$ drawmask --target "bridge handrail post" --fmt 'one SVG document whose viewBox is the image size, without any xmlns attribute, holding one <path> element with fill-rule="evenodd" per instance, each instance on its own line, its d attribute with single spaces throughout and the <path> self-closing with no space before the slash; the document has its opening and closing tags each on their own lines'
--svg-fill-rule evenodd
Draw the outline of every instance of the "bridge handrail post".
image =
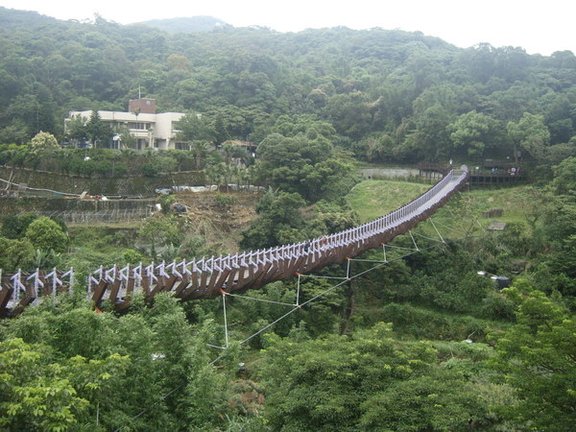
<svg viewBox="0 0 576 432">
<path fill-rule="evenodd" d="M 180 272 L 183 275 L 189 276 L 191 275 L 191 271 L 189 269 L 189 265 L 191 264 L 184 259 L 180 262 L 179 266 L 180 265 L 182 269 Z"/>
<path fill-rule="evenodd" d="M 248 266 L 245 260 L 246 255 L 245 251 L 241 252 L 243 253 L 237 254 L 237 258 L 236 263 L 239 269 L 240 268 L 244 268 L 248 267 Z"/>
<path fill-rule="evenodd" d="M 193 258 L 190 264 L 191 264 L 191 272 L 194 273 L 198 273 L 200 270 L 198 265 L 197 262 L 196 258 Z"/>
<path fill-rule="evenodd" d="M 155 265 L 153 260 L 150 265 L 149 265 L 144 268 L 146 278 L 147 277 L 148 278 L 149 286 L 152 286 L 154 282 L 158 280 L 158 279 L 154 273 Z"/>
<path fill-rule="evenodd" d="M 58 278 L 57 270 L 55 266 L 51 272 L 47 274 L 45 278 L 47 281 L 52 280 L 51 284 L 51 294 L 52 298 L 55 298 L 58 286 L 62 286 L 62 280 Z M 66 274 L 65 274 L 61 277 L 64 278 Z"/>
<path fill-rule="evenodd" d="M 18 302 L 20 299 L 20 291 L 23 287 L 25 290 L 25 285 L 21 283 L 22 274 L 21 269 L 18 269 L 17 273 L 14 274 L 11 278 L 12 283 L 14 290 L 13 294 L 13 298 L 14 302 Z"/>
<path fill-rule="evenodd" d="M 230 261 L 230 266 L 235 269 L 239 269 L 240 268 L 239 261 L 239 254 L 237 253 L 233 255 L 232 254 Z"/>
<path fill-rule="evenodd" d="M 105 271 L 104 278 L 107 282 L 113 283 L 116 279 L 117 272 L 117 268 L 116 263 L 113 267 Z"/>
<path fill-rule="evenodd" d="M 62 274 L 62 280 L 65 278 L 68 278 L 68 294 L 72 294 L 74 288 L 75 282 L 75 275 L 74 268 L 70 266 L 70 269 L 66 272 Z M 54 271 L 56 271 L 56 268 L 54 268 Z M 62 281 L 61 283 L 62 286 Z"/>
<path fill-rule="evenodd" d="M 142 284 L 142 262 L 140 262 L 139 265 L 132 268 L 132 276 L 134 280 L 135 290 L 140 289 Z"/>
<path fill-rule="evenodd" d="M 44 283 L 41 281 L 39 268 L 36 268 L 36 271 L 28 276 L 26 279 L 26 281 L 33 279 L 33 286 L 34 292 L 36 299 L 39 295 L 39 287 L 40 289 L 44 287 Z"/>
</svg>

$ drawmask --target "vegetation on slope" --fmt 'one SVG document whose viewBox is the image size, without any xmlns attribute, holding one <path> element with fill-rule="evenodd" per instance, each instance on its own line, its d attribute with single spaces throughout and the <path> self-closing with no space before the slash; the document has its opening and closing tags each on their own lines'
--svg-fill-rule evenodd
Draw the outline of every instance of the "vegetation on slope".
<svg viewBox="0 0 576 432">
<path fill-rule="evenodd" d="M 219 145 L 229 139 L 249 140 L 257 144 L 274 132 L 293 137 L 295 129 L 286 134 L 295 118 L 308 117 L 329 124 L 335 132 L 333 142 L 360 157 L 376 162 L 429 160 L 438 161 L 491 158 L 555 163 L 574 153 L 574 115 L 576 71 L 576 58 L 570 51 L 557 52 L 548 57 L 527 54 L 522 48 L 496 47 L 485 44 L 462 50 L 433 37 L 396 30 L 375 29 L 360 31 L 338 28 L 283 34 L 260 28 L 220 28 L 210 32 L 173 34 L 140 26 L 124 26 L 97 18 L 92 23 L 64 22 L 31 13 L 1 9 L 0 14 L 0 82 L 0 143 L 25 144 L 40 131 L 49 132 L 64 142 L 63 120 L 71 110 L 125 110 L 127 101 L 140 93 L 156 99 L 161 110 L 190 113 L 189 120 L 198 122 L 197 112 L 202 114 L 200 133 L 186 137 L 186 141 L 206 140 Z M 322 128 L 307 132 L 308 139 L 314 139 Z M 102 143 L 107 146 L 114 131 L 110 132 Z"/>
<path fill-rule="evenodd" d="M 131 310 L 121 316 L 106 302 L 95 309 L 81 291 L 28 309 L 19 318 L 0 322 L 0 428 L 4 430 L 115 430 L 330 431 L 334 430 L 453 431 L 569 430 L 575 422 L 576 345 L 575 312 L 576 160 L 574 153 L 576 60 L 571 52 L 558 52 L 549 57 L 529 56 L 520 49 L 482 45 L 461 51 L 437 39 L 398 31 L 331 29 L 284 35 L 262 29 L 228 29 L 188 35 L 121 26 L 97 18 L 94 23 L 61 22 L 33 14 L 0 10 L 0 141 L 9 144 L 0 150 L 3 164 L 47 164 L 41 152 L 66 165 L 66 150 L 56 150 L 42 130 L 64 139 L 61 120 L 68 109 L 122 109 L 139 85 L 165 109 L 190 112 L 183 124 L 191 149 L 181 157 L 223 186 L 248 174 L 267 189 L 256 208 L 257 218 L 241 235 L 241 246 L 257 248 L 337 231 L 390 210 L 421 187 L 398 182 L 359 184 L 345 200 L 355 181 L 353 157 L 376 161 L 465 160 L 480 161 L 486 157 L 530 161 L 542 187 L 464 193 L 441 210 L 434 219 L 445 243 L 427 223 L 382 250 L 371 251 L 350 265 L 354 279 L 335 288 L 332 279 L 313 277 L 272 283 L 244 298 L 226 298 L 227 333 L 222 325 L 222 301 L 181 302 L 160 294 L 150 305 L 137 297 Z M 212 246 L 180 217 L 167 213 L 147 219 L 135 234 L 67 231 L 66 224 L 33 214 L 3 218 L 0 242 L 0 268 L 73 266 L 87 272 L 96 265 L 187 257 L 212 252 Z M 257 142 L 258 159 L 247 163 L 247 171 L 234 173 L 232 149 L 220 145 L 229 137 Z M 500 290 L 478 274 L 478 269 L 512 278 L 512 286 Z M 503 232 L 485 230 L 492 209 L 502 209 L 507 228 Z M 346 268 L 336 265 L 317 276 L 345 276 Z M 102 153 L 104 160 L 120 161 L 122 152 Z M 169 167 L 179 158 L 156 154 Z M 287 310 L 297 296 L 305 306 Z"/>
<path fill-rule="evenodd" d="M 429 187 L 429 185 L 397 181 L 369 180 L 357 184 L 350 192 L 347 196 L 347 200 L 351 207 L 358 213 L 360 221 L 364 223 L 396 209 L 426 191 Z"/>
</svg>

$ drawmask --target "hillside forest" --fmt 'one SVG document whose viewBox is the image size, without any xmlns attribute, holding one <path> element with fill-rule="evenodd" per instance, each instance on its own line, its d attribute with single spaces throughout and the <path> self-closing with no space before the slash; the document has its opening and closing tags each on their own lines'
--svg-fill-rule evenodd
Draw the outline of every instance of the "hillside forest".
<svg viewBox="0 0 576 432">
<path fill-rule="evenodd" d="M 36 175 L 38 188 L 84 182 L 101 194 L 112 183 L 118 194 L 158 202 L 158 212 L 134 222 L 91 224 L 72 223 L 41 211 L 37 199 L 0 194 L 0 268 L 3 273 L 73 267 L 82 280 L 98 267 L 178 260 L 266 248 L 338 232 L 391 211 L 425 191 L 431 184 L 417 177 L 402 181 L 360 177 L 360 167 L 467 164 L 476 173 L 493 174 L 504 166 L 522 170 L 522 181 L 496 188 L 467 187 L 434 216 L 435 226 L 422 222 L 411 235 L 395 238 L 383 262 L 381 249 L 368 252 L 352 265 L 359 277 L 334 289 L 330 278 L 344 276 L 345 266 L 330 266 L 311 278 L 275 282 L 229 302 L 226 317 L 221 299 L 183 302 L 167 294 L 135 298 L 129 310 L 120 312 L 107 302 L 95 305 L 86 300 L 85 286 L 79 282 L 69 294 L 42 301 L 16 317 L 0 319 L 0 431 L 384 431 L 407 432 L 474 431 L 572 431 L 576 420 L 576 59 L 568 50 L 547 56 L 529 55 L 520 47 L 494 47 L 483 43 L 463 50 L 432 36 L 395 30 L 334 28 L 281 34 L 266 28 L 209 27 L 205 18 L 199 31 L 186 31 L 185 20 L 168 31 L 166 21 L 124 26 L 96 16 L 91 22 L 61 21 L 33 13 L 0 8 L 0 175 Z M 126 111 L 128 101 L 141 95 L 155 99 L 161 112 L 184 112 L 177 137 L 188 149 L 161 151 L 135 149 L 126 130 L 111 130 L 98 117 L 97 110 Z M 194 185 L 216 185 L 218 190 L 200 198 L 179 193 L 155 195 L 153 187 L 177 175 Z M 87 123 L 76 119 L 64 130 L 64 120 L 72 109 L 93 111 Z M 288 315 L 283 308 L 298 293 L 307 305 Z M 495 208 L 505 229 L 489 230 Z M 124 148 L 112 148 L 111 137 L 122 133 Z M 501 275 L 511 283 L 501 287 L 486 275 Z M 175 210 L 176 203 L 191 199 L 186 214 Z M 253 151 L 231 144 L 235 140 L 252 143 Z M 75 139 L 90 142 L 90 148 L 74 148 Z"/>
</svg>

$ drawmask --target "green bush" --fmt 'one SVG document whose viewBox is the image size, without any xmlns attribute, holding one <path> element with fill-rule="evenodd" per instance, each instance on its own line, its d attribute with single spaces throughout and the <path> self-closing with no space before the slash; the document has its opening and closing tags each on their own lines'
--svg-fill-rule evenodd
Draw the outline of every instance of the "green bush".
<svg viewBox="0 0 576 432">
<path fill-rule="evenodd" d="M 236 198 L 230 195 L 219 193 L 215 195 L 214 200 L 217 207 L 222 210 L 226 210 L 228 209 L 237 202 Z"/>
<path fill-rule="evenodd" d="M 4 218 L 2 222 L 2 228 L 0 234 L 5 237 L 11 239 L 18 239 L 23 237 L 28 227 L 38 216 L 33 213 L 25 213 L 18 215 L 9 215 Z"/>
<path fill-rule="evenodd" d="M 483 316 L 489 319 L 493 319 L 513 321 L 515 316 L 515 306 L 513 302 L 505 296 L 498 292 L 493 291 L 488 293 L 488 294 L 482 301 L 482 306 L 481 308 Z"/>
<path fill-rule="evenodd" d="M 487 332 L 488 324 L 479 319 L 464 315 L 452 315 L 427 309 L 421 308 L 406 304 L 391 303 L 383 307 L 382 312 L 382 321 L 392 322 L 395 331 L 400 334 L 420 339 L 455 340 L 463 340 L 468 338 L 473 333 L 477 339 L 483 339 Z"/>
<path fill-rule="evenodd" d="M 33 244 L 35 248 L 47 251 L 53 250 L 56 252 L 63 252 L 66 250 L 69 240 L 67 235 L 57 223 L 50 218 L 42 216 L 36 219 L 30 224 L 26 230 L 25 236 Z"/>
<path fill-rule="evenodd" d="M 12 272 L 16 271 L 20 268 L 26 270 L 31 269 L 34 265 L 35 252 L 34 247 L 28 239 L 8 239 L 4 237 L 0 237 L 0 250 L 2 251 L 0 254 L 0 267 L 3 271 Z"/>
<path fill-rule="evenodd" d="M 159 173 L 158 169 L 154 163 L 147 163 L 143 165 L 142 166 L 142 175 L 146 177 L 156 177 Z"/>
</svg>

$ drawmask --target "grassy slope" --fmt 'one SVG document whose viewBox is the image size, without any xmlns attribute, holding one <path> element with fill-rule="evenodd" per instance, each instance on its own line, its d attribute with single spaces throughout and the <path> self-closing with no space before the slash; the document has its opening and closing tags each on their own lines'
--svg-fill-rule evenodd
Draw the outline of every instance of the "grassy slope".
<svg viewBox="0 0 576 432">
<path fill-rule="evenodd" d="M 531 187 L 527 186 L 517 186 L 504 189 L 480 189 L 467 191 L 449 202 L 446 210 L 439 210 L 437 218 L 445 219 L 455 212 L 462 212 L 477 219 L 483 226 L 487 226 L 493 219 L 485 218 L 482 214 L 491 209 L 503 209 L 503 215 L 494 219 L 508 223 L 526 221 L 526 215 L 530 214 L 537 203 Z M 347 199 L 352 208 L 358 213 L 362 222 L 374 219 L 391 211 L 410 201 L 428 189 L 430 185 L 402 181 L 380 180 L 367 180 L 358 184 L 349 192 Z"/>
<path fill-rule="evenodd" d="M 531 186 L 515 186 L 515 187 L 496 189 L 479 189 L 473 190 L 466 194 L 470 196 L 470 204 L 472 212 L 484 221 L 488 220 L 481 214 L 491 209 L 502 209 L 504 214 L 496 219 L 507 223 L 518 222 L 526 222 L 526 216 L 532 213 L 538 204 L 537 194 Z"/>
<path fill-rule="evenodd" d="M 538 201 L 532 197 L 532 188 L 525 186 L 520 186 L 503 189 L 466 191 L 457 195 L 444 207 L 437 212 L 433 220 L 444 237 L 455 239 L 470 233 L 470 229 L 486 228 L 494 219 L 509 223 L 526 221 L 526 215 L 531 213 Z M 387 213 L 414 198 L 427 189 L 428 185 L 418 184 L 400 181 L 378 180 L 368 180 L 358 184 L 347 196 L 348 201 L 354 210 L 359 213 L 363 222 Z M 440 323 L 451 331 L 459 330 L 464 337 L 468 328 L 499 329 L 505 328 L 509 323 L 485 320 L 466 315 L 431 309 L 418 305 L 411 304 L 403 306 L 419 313 L 430 316 L 423 321 L 431 321 L 431 327 L 425 332 L 430 339 L 438 339 L 434 327 Z M 387 320 L 381 304 L 364 303 L 360 299 L 356 311 L 377 320 Z M 483 212 L 495 208 L 502 208 L 503 216 L 493 219 L 484 217 Z M 432 225 L 421 223 L 415 232 L 423 233 L 435 237 Z M 419 333 L 410 332 L 408 324 L 395 323 L 399 334 L 409 333 L 415 336 Z M 439 339 L 449 338 L 449 332 Z M 420 243 L 420 238 L 416 237 Z M 426 337 L 421 335 L 416 337 Z"/>
<path fill-rule="evenodd" d="M 358 213 L 362 222 L 368 221 L 390 212 L 413 199 L 428 189 L 429 185 L 413 183 L 402 181 L 376 180 L 366 180 L 356 185 L 349 193 L 347 197 L 348 201 L 353 209 Z"/>
</svg>

